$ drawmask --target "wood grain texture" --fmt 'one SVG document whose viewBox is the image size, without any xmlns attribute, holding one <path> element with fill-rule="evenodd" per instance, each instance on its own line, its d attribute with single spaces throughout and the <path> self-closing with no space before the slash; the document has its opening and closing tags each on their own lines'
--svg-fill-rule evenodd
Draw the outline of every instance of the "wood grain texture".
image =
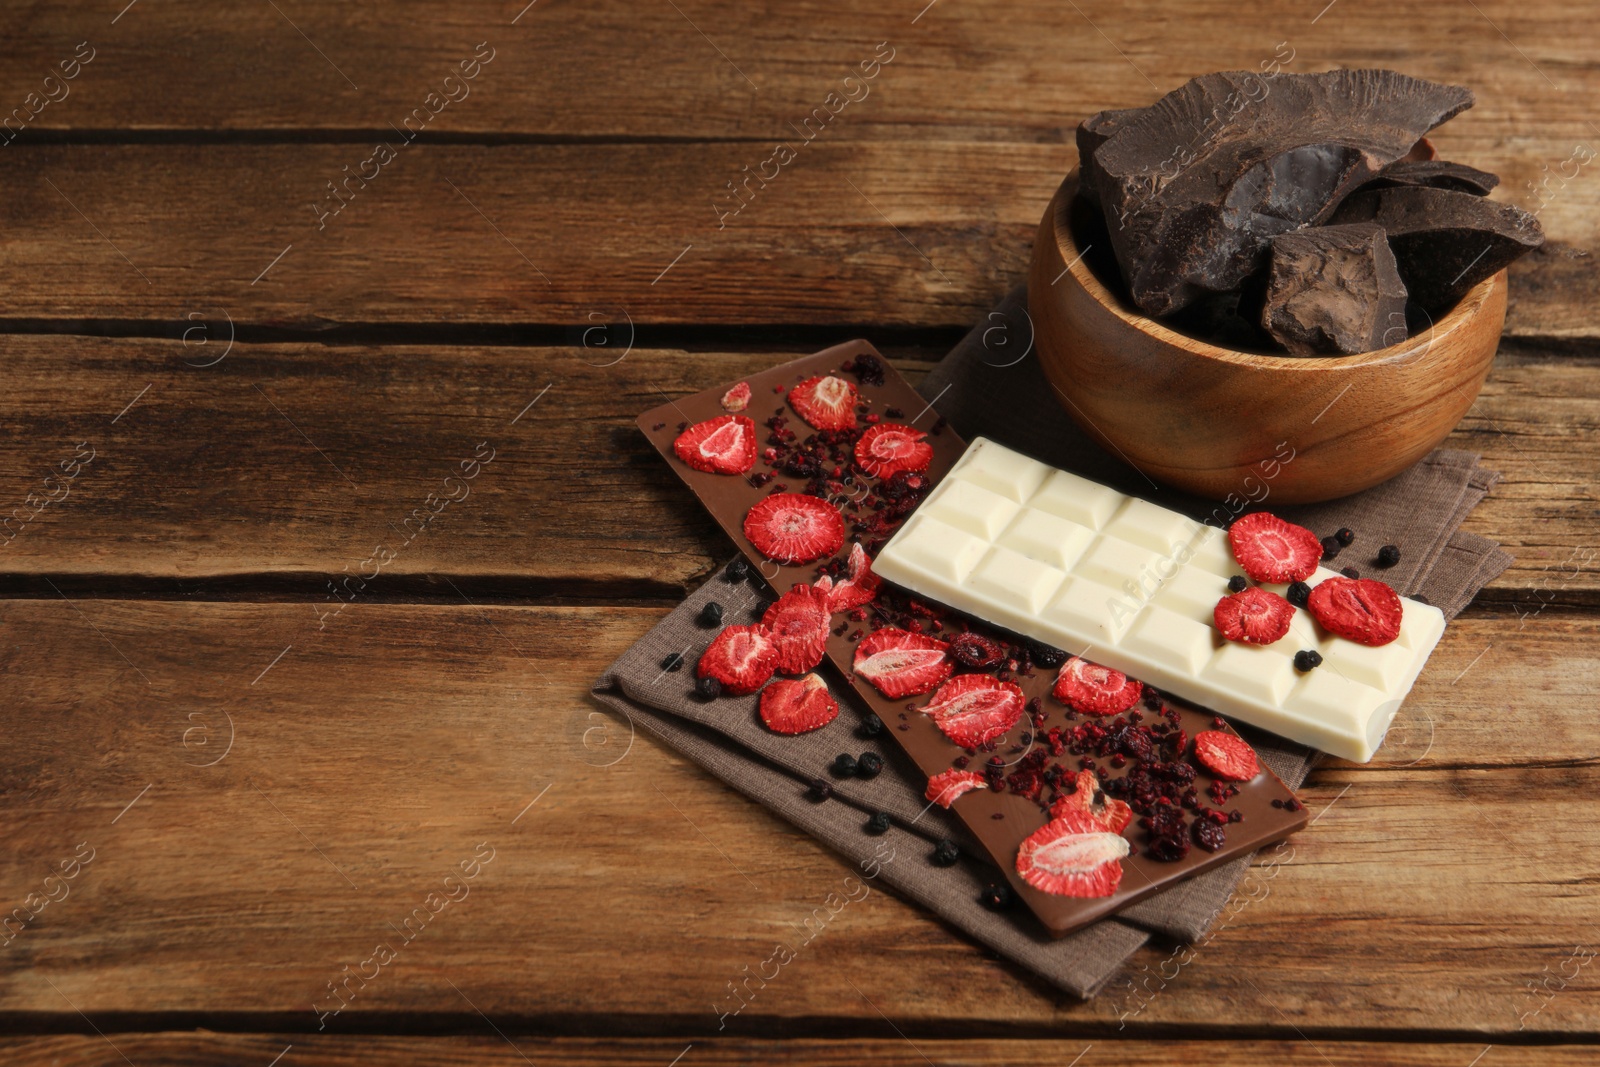
<svg viewBox="0 0 1600 1067">
<path fill-rule="evenodd" d="M 1222 1040 L 1100 1041 L 884 1039 L 769 1041 L 701 1036 L 693 1040 L 551 1038 L 521 1035 L 476 1037 L 312 1036 L 292 1033 L 251 1035 L 174 1033 L 115 1034 L 112 1038 L 70 1035 L 0 1039 L 0 1051 L 14 1067 L 59 1067 L 63 1064 L 121 1067 L 125 1055 L 135 1063 L 162 1063 L 176 1067 L 267 1062 L 289 1048 L 284 1067 L 342 1067 L 401 1064 L 417 1067 L 520 1067 L 528 1062 L 625 1067 L 662 1067 L 681 1054 L 688 1063 L 709 1065 L 784 1064 L 849 1067 L 867 1063 L 889 1067 L 924 1067 L 927 1063 L 1003 1067 L 1035 1067 L 1046 1063 L 1066 1064 L 1090 1047 L 1131 1067 L 1219 1061 L 1324 1064 L 1339 1067 L 1380 1063 L 1397 1067 L 1464 1067 L 1484 1046 L 1470 1043 L 1387 1044 L 1376 1042 Z M 1493 1064 L 1563 1066 L 1592 1063 L 1593 1047 L 1567 1045 L 1530 1047 L 1494 1046 Z"/>
<path fill-rule="evenodd" d="M 396 554 L 369 585 L 351 584 L 343 598 L 579 596 L 672 597 L 732 555 L 731 547 L 631 424 L 639 411 L 789 359 L 783 352 L 698 353 L 637 347 L 617 362 L 627 335 L 623 324 L 571 348 L 237 345 L 215 366 L 202 366 L 224 352 L 225 324 L 183 340 L 11 338 L 6 344 L 9 388 L 1 395 L 0 518 L 19 508 L 18 518 L 0 531 L 0 590 L 54 596 L 41 575 L 71 595 L 114 587 L 156 593 L 295 595 L 327 611 L 339 603 L 327 585 L 361 573 L 380 545 Z M 1600 362 L 1510 345 L 1450 445 L 1476 451 L 1507 477 L 1472 515 L 1467 528 L 1503 542 L 1518 560 L 1484 595 L 1529 614 L 1550 604 L 1600 603 L 1599 499 L 1593 473 L 1600 468 Z M 27 526 L 16 525 L 52 490 L 43 478 L 85 440 L 98 452 L 61 501 L 45 506 Z M 483 441 L 496 453 L 467 490 L 423 528 L 413 514 L 463 490 L 445 482 Z M 915 381 L 928 364 L 903 360 L 896 364 Z"/>
<path fill-rule="evenodd" d="M 64 899 L 48 905 L 4 947 L 0 1022 L 79 1028 L 71 1003 L 109 1030 L 201 1025 L 316 1031 L 329 982 L 342 979 L 485 840 L 495 852 L 464 899 L 447 907 L 327 1024 L 327 1033 L 479 1024 L 472 1006 L 515 1027 L 583 1034 L 715 1033 L 724 988 L 838 885 L 845 869 L 826 850 L 659 746 L 603 719 L 582 692 L 599 669 L 660 616 L 651 609 L 359 606 L 320 632 L 304 604 L 13 601 L 0 619 L 9 765 L 0 806 L 9 829 L 0 889 L 18 907 L 82 841 L 95 851 Z M 1516 619 L 1470 618 L 1452 627 L 1417 691 L 1388 760 L 1322 768 L 1302 794 L 1319 818 L 1242 890 L 1222 928 L 1126 1023 L 1128 1036 L 1191 1032 L 1356 1038 L 1378 1032 L 1515 1038 L 1519 1028 L 1600 1034 L 1600 996 L 1584 974 L 1529 1020 L 1523 990 L 1589 937 L 1591 850 L 1600 726 L 1578 710 L 1600 678 L 1600 621 L 1551 611 L 1520 630 Z M 874 1037 L 883 1012 L 913 1033 L 961 1038 L 983 1025 L 1091 1035 L 1114 1031 L 1135 1002 L 1123 984 L 1087 1005 L 1063 1000 L 890 895 L 876 892 L 840 917 L 728 1027 L 747 1036 L 803 1035 L 824 1019 Z M 1160 974 L 1166 949 L 1138 959 Z M 219 761 L 228 718 L 235 743 Z M 840 994 L 852 982 L 872 1003 Z"/>
<path fill-rule="evenodd" d="M 1059 181 L 1075 164 L 1075 150 L 1057 144 L 816 141 L 763 187 L 752 181 L 739 214 L 728 217 L 726 182 L 754 173 L 769 149 L 744 143 L 617 145 L 402 146 L 369 183 L 353 178 L 335 198 L 328 184 L 372 169 L 372 143 L 275 145 L 15 145 L 0 153 L 0 183 L 9 191 L 0 213 L 10 244 L 0 267 L 0 320 L 68 329 L 86 319 L 118 332 L 160 321 L 176 336 L 195 313 L 252 326 L 316 330 L 351 324 L 541 324 L 582 329 L 599 316 L 641 324 L 785 324 L 968 328 L 1025 275 L 1038 221 Z M 1581 312 L 1598 290 L 1591 259 L 1562 257 L 1560 248 L 1581 254 L 1595 248 L 1600 186 L 1574 183 L 1542 216 L 1556 248 L 1513 273 L 1513 293 L 1530 271 L 1529 299 L 1512 306 L 1510 335 L 1593 337 Z"/>
</svg>

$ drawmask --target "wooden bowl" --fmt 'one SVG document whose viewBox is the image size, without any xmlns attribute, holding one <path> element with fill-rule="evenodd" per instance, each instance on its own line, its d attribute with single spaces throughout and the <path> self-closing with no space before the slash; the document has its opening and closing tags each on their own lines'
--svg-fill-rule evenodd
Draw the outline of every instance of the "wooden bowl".
<svg viewBox="0 0 1600 1067">
<path fill-rule="evenodd" d="M 1394 346 L 1359 355 L 1302 358 L 1231 351 L 1185 336 L 1133 309 L 1100 281 L 1074 232 L 1092 229 L 1095 216 L 1080 204 L 1074 216 L 1075 173 L 1058 189 L 1041 222 L 1030 270 L 1029 301 L 1039 359 L 1064 408 L 1086 433 L 1153 479 L 1205 497 L 1296 503 L 1333 499 L 1373 486 L 1407 469 L 1446 437 L 1473 403 L 1490 369 L 1503 326 L 1508 288 L 1505 270 L 1479 284 L 1429 330 Z M 1090 240 L 1088 253 L 1106 254 Z"/>
</svg>

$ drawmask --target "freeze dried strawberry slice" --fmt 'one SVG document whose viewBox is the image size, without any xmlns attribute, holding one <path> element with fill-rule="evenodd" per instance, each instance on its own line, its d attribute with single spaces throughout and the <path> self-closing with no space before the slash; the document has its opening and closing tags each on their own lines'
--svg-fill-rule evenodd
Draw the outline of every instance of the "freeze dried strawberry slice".
<svg viewBox="0 0 1600 1067">
<path fill-rule="evenodd" d="M 1230 525 L 1228 535 L 1235 556 L 1244 571 L 1256 581 L 1275 583 L 1303 581 L 1314 573 L 1323 555 L 1323 545 L 1313 532 L 1303 527 L 1289 523 L 1267 512 L 1256 512 L 1241 517 Z"/>
<path fill-rule="evenodd" d="M 840 714 L 837 703 L 828 691 L 826 684 L 817 674 L 813 673 L 798 679 L 780 679 L 775 681 L 762 692 L 759 711 L 763 722 L 774 732 L 791 735 L 815 730 L 833 721 Z"/>
<path fill-rule="evenodd" d="M 1119 834 L 1107 831 L 1102 823 L 1087 813 L 1072 811 L 1054 819 L 1021 842 L 1015 868 L 1027 883 L 1050 894 L 1084 898 L 1109 897 L 1117 890 L 1123 874 L 1122 858 L 1130 853 L 1129 842 Z"/>
<path fill-rule="evenodd" d="M 743 533 L 763 555 L 780 562 L 804 563 L 831 556 L 839 550 L 844 541 L 844 524 L 839 511 L 834 505 L 817 497 L 796 493 L 775 493 L 763 499 L 748 512 L 743 524 Z"/>
<path fill-rule="evenodd" d="M 1144 685 L 1122 673 L 1077 657 L 1071 657 L 1062 666 L 1051 692 L 1054 697 L 1080 713 L 1098 715 L 1112 715 L 1122 713 L 1140 700 Z"/>
<path fill-rule="evenodd" d="M 1261 770 L 1255 753 L 1248 743 L 1236 735 L 1225 731 L 1214 730 L 1201 732 L 1195 735 L 1195 754 L 1200 763 L 1216 778 L 1237 781 L 1247 781 L 1253 779 Z"/>
<path fill-rule="evenodd" d="M 718 416 L 688 427 L 674 441 L 673 448 L 678 457 L 694 469 L 709 473 L 734 475 L 746 473 L 753 466 L 756 455 L 756 431 L 754 422 L 748 417 L 729 414 Z"/>
<path fill-rule="evenodd" d="M 737 412 L 745 410 L 749 405 L 752 395 L 752 391 L 748 382 L 740 381 L 726 392 L 721 399 L 721 405 L 726 411 Z"/>
<path fill-rule="evenodd" d="M 1295 609 L 1288 601 L 1274 593 L 1258 587 L 1252 587 L 1221 598 L 1214 609 L 1214 624 L 1228 640 L 1254 644 L 1271 644 L 1287 634 Z"/>
<path fill-rule="evenodd" d="M 763 626 L 728 626 L 714 639 L 702 655 L 697 668 L 699 677 L 714 677 L 720 684 L 724 693 L 731 695 L 752 693 L 770 678 L 776 666 L 776 648 Z"/>
<path fill-rule="evenodd" d="M 831 620 L 828 604 L 828 592 L 818 587 L 802 584 L 796 586 L 765 610 L 762 621 L 776 650 L 775 669 L 786 674 L 801 674 L 817 666 L 824 654 Z"/>
<path fill-rule="evenodd" d="M 807 423 L 820 430 L 841 430 L 854 428 L 857 424 L 855 408 L 859 400 L 855 387 L 845 380 L 830 375 L 808 379 L 794 386 L 788 394 L 790 404 Z"/>
<path fill-rule="evenodd" d="M 853 667 L 855 674 L 867 680 L 886 697 L 893 699 L 929 692 L 950 677 L 954 666 L 947 654 L 948 644 L 933 637 L 888 626 L 871 633 L 858 644 L 854 656 Z"/>
<path fill-rule="evenodd" d="M 986 788 L 986 780 L 983 775 L 976 772 L 957 769 L 951 769 L 930 778 L 924 798 L 946 809 L 950 808 L 956 799 L 974 789 Z"/>
<path fill-rule="evenodd" d="M 933 448 L 924 441 L 925 433 L 912 427 L 893 423 L 882 423 L 868 428 L 857 441 L 855 448 L 855 460 L 867 474 L 876 478 L 886 478 L 901 471 L 921 471 L 927 468 L 933 456 Z"/>
<path fill-rule="evenodd" d="M 1398 637 L 1403 617 L 1403 606 L 1397 593 L 1385 583 L 1372 579 L 1353 579 L 1345 577 L 1332 577 L 1318 584 L 1309 595 L 1307 606 L 1314 618 L 1331 633 L 1367 646 L 1382 646 Z"/>
<path fill-rule="evenodd" d="M 1092 771 L 1085 770 L 1079 772 L 1075 779 L 1076 791 L 1056 799 L 1049 809 L 1053 819 L 1074 811 L 1089 815 L 1102 824 L 1103 828 L 1112 833 L 1120 833 L 1132 819 L 1132 808 L 1123 801 L 1109 796 L 1102 791 L 1099 781 Z"/>
<path fill-rule="evenodd" d="M 1021 719 L 1024 709 L 1024 695 L 1017 685 L 980 674 L 969 674 L 956 677 L 942 685 L 922 710 L 933 718 L 939 729 L 954 743 L 964 748 L 975 749 L 1004 734 Z"/>
<path fill-rule="evenodd" d="M 872 571 L 870 558 L 858 542 L 853 544 L 848 559 L 848 578 L 832 586 L 829 596 L 829 610 L 835 613 L 864 605 L 872 601 L 882 581 Z"/>
</svg>

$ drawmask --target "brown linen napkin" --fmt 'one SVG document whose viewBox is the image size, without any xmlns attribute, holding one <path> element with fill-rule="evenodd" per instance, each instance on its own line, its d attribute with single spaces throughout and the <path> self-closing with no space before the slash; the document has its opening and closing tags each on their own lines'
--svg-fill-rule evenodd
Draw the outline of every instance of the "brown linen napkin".
<svg viewBox="0 0 1600 1067">
<path fill-rule="evenodd" d="M 1247 858 L 1199 875 L 1062 940 L 1051 940 L 1020 906 L 1003 915 L 986 911 L 975 902 L 983 886 L 1000 879 L 954 817 L 936 807 L 922 814 L 924 778 L 886 739 L 864 740 L 854 733 L 863 711 L 845 685 L 827 678 L 842 711 L 839 721 L 811 734 L 779 739 L 758 723 L 755 698 L 724 698 L 705 706 L 689 698 L 693 664 L 711 636 L 693 621 L 707 598 L 741 610 L 761 608 L 747 586 L 729 586 L 719 577 L 707 583 L 608 669 L 595 685 L 595 697 L 859 865 L 870 865 L 882 845 L 895 850 L 895 862 L 873 866 L 880 878 L 982 943 L 1078 997 L 1090 997 L 1153 932 L 1191 941 L 1207 930 L 1249 865 Z M 1393 542 L 1402 548 L 1401 562 L 1381 574 L 1405 594 L 1421 594 L 1451 617 L 1512 560 L 1495 543 L 1457 528 L 1498 478 L 1469 453 L 1441 449 L 1385 484 L 1339 501 L 1280 511 L 1322 533 L 1348 525 L 1358 539 L 1340 558 L 1340 564 L 1370 570 L 1377 547 Z M 964 437 L 984 435 L 1053 463 L 1191 514 L 1207 515 L 1216 505 L 1156 487 L 1096 445 L 1065 419 L 1032 355 L 1020 356 L 1032 344 L 1024 289 L 1016 289 L 933 370 L 918 388 Z M 1292 788 L 1301 785 L 1319 753 L 1243 727 L 1260 755 Z M 836 754 L 870 750 L 885 756 L 885 772 L 871 781 L 831 779 L 826 768 Z M 963 862 L 943 870 L 928 863 L 932 843 L 943 836 L 963 844 Z M 869 810 L 888 810 L 897 826 L 881 839 L 863 830 Z M 835 799 L 816 805 L 805 797 L 807 783 L 819 776 L 835 786 Z M 682 652 L 686 662 L 680 672 L 664 672 L 659 664 L 669 652 Z"/>
</svg>

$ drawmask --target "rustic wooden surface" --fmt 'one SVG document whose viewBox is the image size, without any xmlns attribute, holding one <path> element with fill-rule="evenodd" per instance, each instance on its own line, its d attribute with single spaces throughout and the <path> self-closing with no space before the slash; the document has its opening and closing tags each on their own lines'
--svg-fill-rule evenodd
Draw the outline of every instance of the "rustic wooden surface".
<svg viewBox="0 0 1600 1067">
<path fill-rule="evenodd" d="M 1593 937 L 1600 673 L 1600 326 L 1600 171 L 1530 188 L 1599 136 L 1597 34 L 1588 12 L 1555 2 L 1078 3 L 732 4 L 399 3 L 376 8 L 292 0 L 245 8 L 122 0 L 18 7 L 0 14 L 0 118 L 75 54 L 94 56 L 0 153 L 1 490 L 28 523 L 0 528 L 2 897 L 18 908 L 85 842 L 94 859 L 0 951 L 0 1058 L 9 1063 L 1040 1063 L 1247 1061 L 1456 1065 L 1591 1062 L 1600 1033 Z M 1303 791 L 1318 820 L 1258 870 L 1213 936 L 1191 950 L 1152 944 L 1093 1002 L 1067 1000 L 888 893 L 872 893 L 722 1031 L 712 1002 L 847 873 L 834 856 L 588 701 L 591 678 L 731 551 L 629 427 L 639 409 L 855 335 L 875 341 L 915 378 L 1023 276 L 1044 201 L 1075 160 L 1071 128 L 1088 111 L 1136 104 L 1210 69 L 1258 66 L 1283 40 L 1296 50 L 1292 70 L 1382 64 L 1472 85 L 1480 103 L 1436 138 L 1444 154 L 1503 174 L 1500 197 L 1540 211 L 1551 245 L 1513 270 L 1506 340 L 1483 392 L 1451 439 L 1506 477 L 1467 523 L 1518 558 L 1449 631 L 1380 761 L 1322 766 Z M 341 1015 L 320 1020 L 312 1003 L 484 841 L 493 861 Z M 882 43 L 894 51 L 871 87 L 720 229 L 717 198 Z M 470 86 L 336 215 L 317 221 L 325 183 L 357 168 L 481 41 L 494 53 Z M 343 612 L 327 589 L 384 543 L 401 550 Z M 467 488 L 418 534 L 414 514 L 470 458 L 490 455 Z M 64 497 L 46 475 L 93 449 Z"/>
</svg>

